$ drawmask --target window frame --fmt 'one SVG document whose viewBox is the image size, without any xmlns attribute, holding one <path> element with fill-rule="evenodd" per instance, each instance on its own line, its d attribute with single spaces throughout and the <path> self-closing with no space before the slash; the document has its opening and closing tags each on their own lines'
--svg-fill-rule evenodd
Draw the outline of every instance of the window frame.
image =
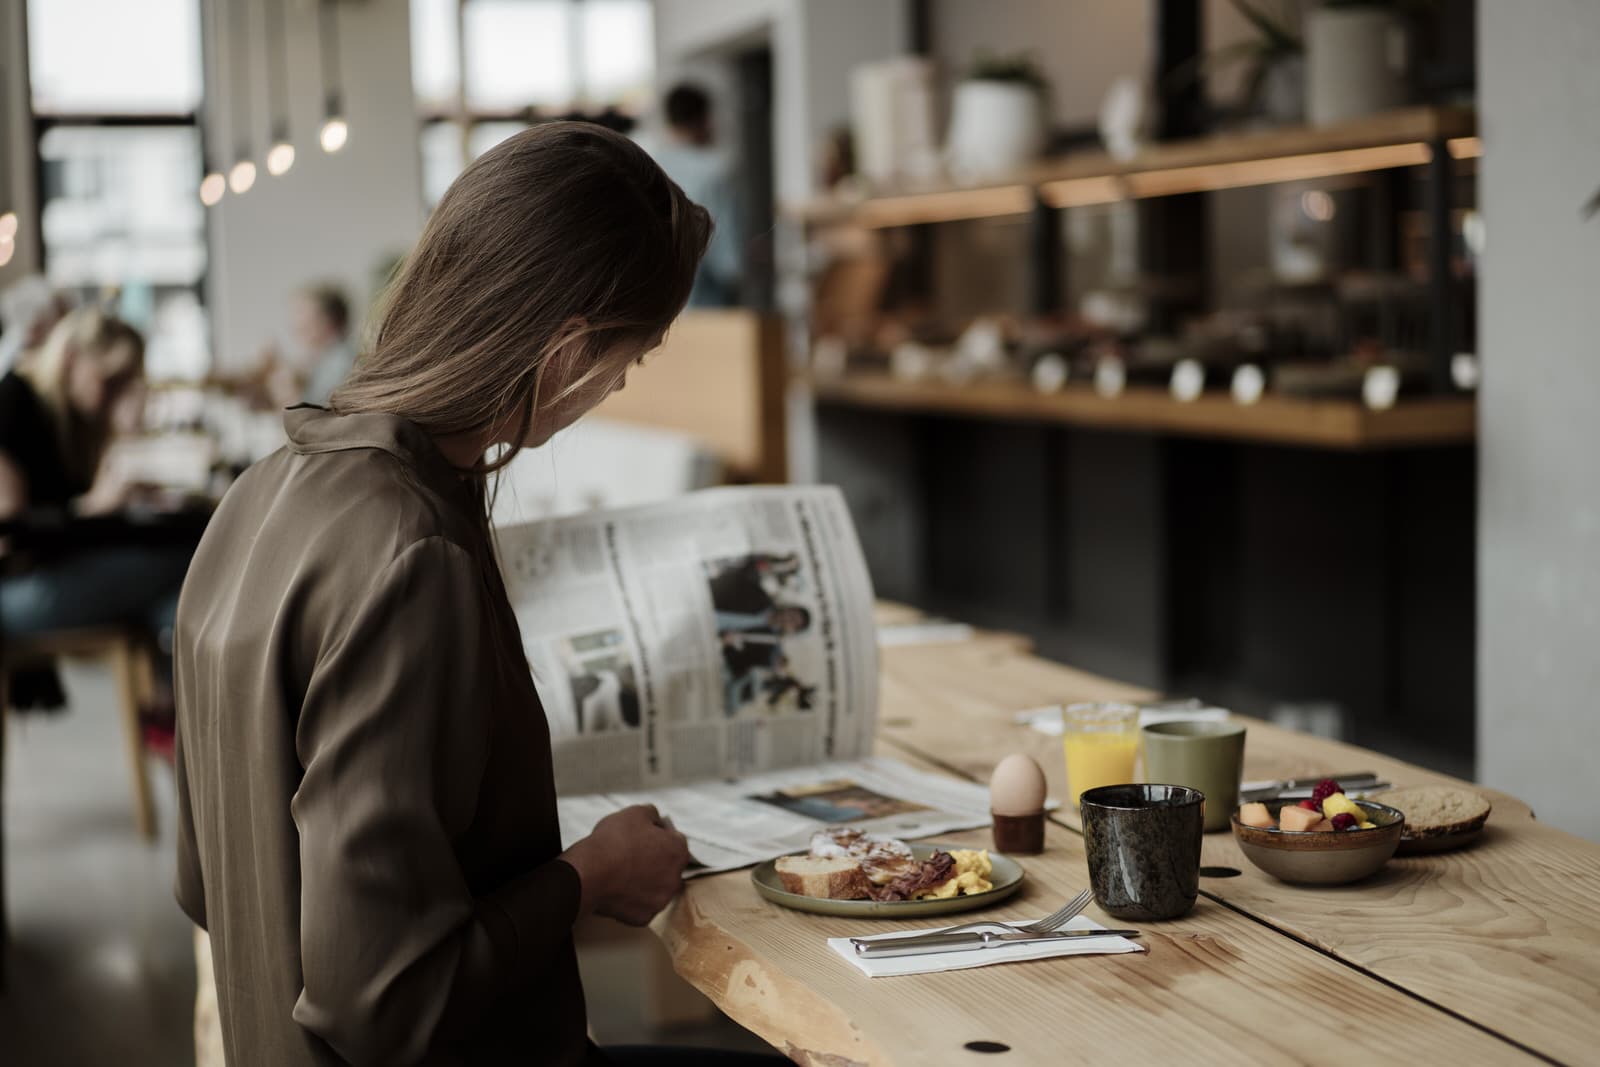
<svg viewBox="0 0 1600 1067">
<path fill-rule="evenodd" d="M 44 138 L 52 129 L 192 129 L 195 133 L 200 167 L 188 191 L 195 196 L 211 151 L 206 126 L 201 120 L 209 87 L 205 72 L 205 50 L 210 44 L 201 36 L 201 101 L 195 110 L 180 112 L 39 112 L 34 97 L 32 72 L 31 1 L 22 0 L 23 91 L 27 102 L 35 204 L 31 226 L 37 252 L 36 272 L 48 280 L 50 250 L 46 240 L 43 223 L 47 199 L 46 167 L 43 149 Z M 206 359 L 208 367 L 215 364 L 215 327 L 207 294 L 207 280 L 212 267 L 211 209 L 204 210 L 201 215 L 200 240 L 202 255 L 201 269 L 192 286 L 173 286 L 178 289 L 192 288 L 197 303 L 206 314 Z M 199 9 L 206 0 L 191 0 Z"/>
<path fill-rule="evenodd" d="M 576 96 L 563 105 L 547 107 L 532 104 L 513 108 L 469 107 L 465 72 L 468 65 L 465 9 L 475 0 L 453 0 L 456 75 L 453 98 L 449 106 L 424 105 L 417 101 L 419 132 L 433 126 L 452 124 L 458 127 L 463 168 L 475 158 L 472 148 L 476 128 L 483 124 L 516 123 L 526 127 L 553 120 L 561 115 L 587 108 L 606 106 L 584 98 L 587 82 L 583 52 L 584 31 L 581 16 L 571 19 L 568 44 L 574 53 Z M 559 0 L 576 14 L 588 0 Z M 625 110 L 621 113 L 635 119 L 639 117 Z M 423 206 L 430 211 L 435 205 L 430 201 Z M 653 6 L 646 1 L 646 6 L 654 13 Z"/>
</svg>

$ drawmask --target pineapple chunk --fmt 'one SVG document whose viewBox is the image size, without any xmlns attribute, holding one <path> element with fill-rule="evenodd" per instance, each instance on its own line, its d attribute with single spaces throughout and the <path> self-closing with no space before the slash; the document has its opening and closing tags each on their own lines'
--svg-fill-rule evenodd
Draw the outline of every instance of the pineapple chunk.
<svg viewBox="0 0 1600 1067">
<path fill-rule="evenodd" d="M 1330 795 L 1323 801 L 1322 810 L 1324 815 L 1330 820 L 1340 813 L 1349 814 L 1359 823 L 1367 820 L 1366 813 L 1353 801 L 1341 792 Z"/>
</svg>

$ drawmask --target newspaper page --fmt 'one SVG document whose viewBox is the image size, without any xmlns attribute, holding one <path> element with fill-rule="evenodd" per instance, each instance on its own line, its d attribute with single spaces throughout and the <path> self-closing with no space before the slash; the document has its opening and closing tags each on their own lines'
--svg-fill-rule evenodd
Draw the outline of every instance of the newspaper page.
<svg viewBox="0 0 1600 1067">
<path fill-rule="evenodd" d="M 560 797 L 558 804 L 563 841 L 571 841 L 588 834 L 601 818 L 631 804 L 654 803 L 688 839 L 692 863 L 688 877 L 741 867 L 805 849 L 813 832 L 832 826 L 848 826 L 907 840 L 990 823 L 988 790 L 980 785 L 918 771 L 890 758 L 865 758 L 755 774 L 734 780 L 701 782 L 632 793 L 610 793 Z"/>
<path fill-rule="evenodd" d="M 843 495 L 832 487 L 711 488 L 667 502 L 498 528 L 497 537 L 507 588 L 550 727 L 564 841 L 576 840 L 607 814 L 633 803 L 655 803 L 688 837 L 700 872 L 738 867 L 804 847 L 813 830 L 836 822 L 913 837 L 988 823 L 986 791 L 870 756 L 876 732 L 878 670 L 872 586 Z"/>
<path fill-rule="evenodd" d="M 830 487 L 713 488 L 662 503 L 500 528 L 497 535 L 508 591 L 551 730 L 559 794 L 632 791 L 868 755 L 876 730 L 877 659 L 870 578 L 842 494 Z"/>
</svg>

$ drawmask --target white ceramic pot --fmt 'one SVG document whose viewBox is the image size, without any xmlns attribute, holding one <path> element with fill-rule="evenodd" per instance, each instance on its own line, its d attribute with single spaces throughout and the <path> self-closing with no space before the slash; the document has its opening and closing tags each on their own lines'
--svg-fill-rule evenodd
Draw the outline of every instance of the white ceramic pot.
<svg viewBox="0 0 1600 1067">
<path fill-rule="evenodd" d="M 1311 10 L 1305 26 L 1307 118 L 1312 125 L 1325 125 L 1385 111 L 1404 105 L 1409 97 L 1406 26 L 1392 11 L 1376 6 Z"/>
<path fill-rule="evenodd" d="M 955 89 L 950 127 L 946 146 L 949 169 L 957 178 L 970 179 L 1001 175 L 1026 166 L 1037 158 L 1044 142 L 1043 108 L 1040 91 L 1030 86 L 1009 82 L 981 80 L 961 82 Z"/>
</svg>

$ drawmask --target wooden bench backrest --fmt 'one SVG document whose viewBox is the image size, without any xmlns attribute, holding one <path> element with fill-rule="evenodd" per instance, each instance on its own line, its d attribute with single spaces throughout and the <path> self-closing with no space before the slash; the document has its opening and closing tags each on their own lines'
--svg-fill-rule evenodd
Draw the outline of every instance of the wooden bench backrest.
<svg viewBox="0 0 1600 1067">
<path fill-rule="evenodd" d="M 775 317 L 742 310 L 688 310 L 673 324 L 661 348 L 630 373 L 626 388 L 607 399 L 596 411 L 605 418 L 674 430 L 689 435 L 721 459 L 734 481 L 775 483 L 787 480 L 785 413 L 785 369 L 781 321 Z"/>
</svg>

